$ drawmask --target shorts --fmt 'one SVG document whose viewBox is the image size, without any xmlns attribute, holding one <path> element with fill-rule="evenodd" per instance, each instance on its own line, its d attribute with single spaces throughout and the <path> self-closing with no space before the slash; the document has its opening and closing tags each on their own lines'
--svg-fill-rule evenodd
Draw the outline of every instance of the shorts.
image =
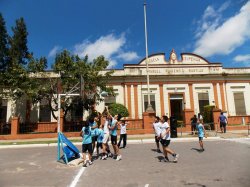
<svg viewBox="0 0 250 187">
<path fill-rule="evenodd" d="M 162 139 L 160 141 L 163 147 L 168 147 L 170 143 L 170 140 Z"/>
<path fill-rule="evenodd" d="M 111 135 L 111 144 L 113 145 L 117 145 L 117 136 L 115 136 Z"/>
<path fill-rule="evenodd" d="M 108 134 L 104 134 L 103 142 L 104 144 L 108 143 L 109 139 L 109 134 L 107 133 Z"/>
<path fill-rule="evenodd" d="M 203 139 L 203 137 L 199 137 L 199 141 L 202 141 Z"/>
<path fill-rule="evenodd" d="M 93 136 L 92 139 L 92 143 L 97 141 L 97 136 Z"/>
<path fill-rule="evenodd" d="M 220 122 L 220 128 L 227 126 L 226 125 L 226 123 L 224 122 Z"/>
<path fill-rule="evenodd" d="M 92 154 L 93 153 L 92 144 L 93 143 L 88 143 L 90 144 L 82 144 L 82 152 L 85 153 L 88 151 L 89 154 Z"/>
<path fill-rule="evenodd" d="M 101 142 L 97 142 L 97 150 L 100 146 L 101 150 L 103 147 Z"/>
<path fill-rule="evenodd" d="M 158 143 L 159 143 L 160 140 L 157 138 L 159 136 L 155 136 L 155 142 Z"/>
</svg>

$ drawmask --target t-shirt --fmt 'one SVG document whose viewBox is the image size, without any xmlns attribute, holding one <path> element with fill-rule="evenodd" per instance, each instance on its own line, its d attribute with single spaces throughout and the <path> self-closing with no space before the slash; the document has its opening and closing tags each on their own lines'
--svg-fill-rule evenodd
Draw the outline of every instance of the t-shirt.
<svg viewBox="0 0 250 187">
<path fill-rule="evenodd" d="M 115 119 L 113 119 L 111 125 L 111 127 L 115 126 L 115 127 L 113 130 L 112 129 L 110 134 L 113 136 L 117 136 L 117 125 L 116 127 L 117 120 Z"/>
<path fill-rule="evenodd" d="M 160 125 L 162 124 L 159 122 L 155 122 L 157 123 L 153 123 L 153 127 L 155 132 L 155 136 L 159 136 L 161 132 Z"/>
<path fill-rule="evenodd" d="M 191 118 L 192 122 L 190 123 L 196 124 L 197 123 L 197 119 L 198 118 L 195 117 Z"/>
<path fill-rule="evenodd" d="M 204 132 L 203 125 L 200 123 L 197 125 L 198 137 L 204 137 Z"/>
<path fill-rule="evenodd" d="M 86 126 L 88 127 L 84 127 L 82 128 L 83 136 L 82 144 L 87 144 L 92 143 L 91 128 L 90 126 Z"/>
<path fill-rule="evenodd" d="M 224 115 L 220 115 L 219 118 L 220 122 L 225 123 L 226 123 L 226 117 Z"/>
<path fill-rule="evenodd" d="M 96 134 L 97 130 L 96 132 L 97 128 L 94 129 L 91 129 L 91 135 L 92 137 L 97 136 Z M 94 123 L 89 123 L 89 126 L 92 128 L 92 127 L 97 125 L 96 122 L 92 122 Z"/>
<path fill-rule="evenodd" d="M 169 126 L 168 122 L 164 122 L 164 123 L 160 125 L 161 133 L 161 134 L 165 136 L 161 138 L 167 140 L 170 140 L 170 136 L 171 138 L 170 134 L 170 130 L 166 135 L 166 130 L 171 127 Z"/>
<path fill-rule="evenodd" d="M 127 124 L 126 123 L 124 124 L 120 124 L 120 134 L 126 134 L 126 128 Z"/>
<path fill-rule="evenodd" d="M 98 143 L 102 143 L 104 136 L 104 131 L 101 129 L 97 129 L 97 137 L 98 135 L 97 140 Z"/>
<path fill-rule="evenodd" d="M 109 134 L 109 130 L 108 126 L 109 122 L 107 119 L 104 124 L 104 129 L 103 127 L 104 134 Z"/>
</svg>

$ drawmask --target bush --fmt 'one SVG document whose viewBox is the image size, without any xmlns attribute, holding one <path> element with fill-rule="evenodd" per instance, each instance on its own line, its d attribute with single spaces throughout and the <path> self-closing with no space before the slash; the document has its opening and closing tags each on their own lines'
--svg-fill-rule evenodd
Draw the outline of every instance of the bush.
<svg viewBox="0 0 250 187">
<path fill-rule="evenodd" d="M 208 106 L 204 106 L 204 108 L 203 119 L 204 123 L 213 123 L 213 110 L 215 106 L 207 105 Z"/>
<path fill-rule="evenodd" d="M 110 104 L 108 108 L 111 115 L 113 116 L 117 114 L 121 114 L 122 117 L 126 117 L 130 115 L 129 114 L 128 110 L 124 105 L 116 103 L 112 103 L 114 104 Z"/>
</svg>

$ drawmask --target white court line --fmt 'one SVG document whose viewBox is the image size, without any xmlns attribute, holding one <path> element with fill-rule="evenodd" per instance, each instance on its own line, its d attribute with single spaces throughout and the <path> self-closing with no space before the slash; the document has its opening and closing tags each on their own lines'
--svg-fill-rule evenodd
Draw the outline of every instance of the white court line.
<svg viewBox="0 0 250 187">
<path fill-rule="evenodd" d="M 77 174 L 72 182 L 69 187 L 75 187 L 77 183 L 79 180 L 79 179 L 83 173 L 85 171 L 86 167 L 82 167 L 79 171 L 78 174 Z"/>
<path fill-rule="evenodd" d="M 145 187 L 149 187 L 149 184 L 146 184 Z"/>
</svg>

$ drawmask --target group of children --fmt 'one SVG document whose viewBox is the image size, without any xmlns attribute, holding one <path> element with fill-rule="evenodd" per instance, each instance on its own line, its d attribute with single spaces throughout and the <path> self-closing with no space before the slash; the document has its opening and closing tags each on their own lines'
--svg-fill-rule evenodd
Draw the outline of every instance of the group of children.
<svg viewBox="0 0 250 187">
<path fill-rule="evenodd" d="M 93 150 L 94 151 L 96 146 L 97 157 L 98 159 L 99 155 L 102 160 L 106 160 L 108 157 L 112 157 L 118 161 L 122 159 L 122 156 L 119 149 L 122 139 L 123 141 L 123 148 L 127 147 L 126 146 L 126 140 L 127 136 L 126 131 L 126 125 L 127 125 L 124 120 L 121 120 L 121 115 L 115 115 L 114 117 L 110 114 L 101 116 L 103 124 L 98 125 L 100 116 L 94 117 L 90 117 L 86 124 L 82 129 L 80 135 L 82 138 L 83 136 L 82 143 L 82 150 L 84 162 L 82 166 L 86 167 L 88 163 L 90 166 L 93 162 L 92 161 Z M 120 126 L 121 131 L 120 140 L 118 144 L 117 143 L 117 134 L 118 126 Z M 114 151 L 113 155 L 110 150 L 108 145 L 109 139 L 111 139 L 111 143 Z M 98 151 L 101 147 L 102 152 Z"/>
<path fill-rule="evenodd" d="M 169 145 L 171 140 L 170 127 L 168 123 L 168 117 L 166 116 L 162 116 L 162 118 L 160 118 L 157 116 L 155 116 L 155 120 L 153 124 L 153 128 L 155 132 L 155 140 L 157 148 L 157 152 L 161 152 L 160 149 L 159 143 L 163 144 L 162 145 L 163 152 L 164 156 L 164 161 L 169 161 L 168 154 L 172 155 L 174 159 L 173 158 L 173 162 L 177 162 L 179 155 L 169 148 Z M 201 119 L 197 120 L 196 127 L 198 134 L 200 149 L 200 151 L 204 151 L 203 139 L 205 135 L 206 138 L 206 131 L 203 124 L 203 119 L 199 118 Z"/>
</svg>

